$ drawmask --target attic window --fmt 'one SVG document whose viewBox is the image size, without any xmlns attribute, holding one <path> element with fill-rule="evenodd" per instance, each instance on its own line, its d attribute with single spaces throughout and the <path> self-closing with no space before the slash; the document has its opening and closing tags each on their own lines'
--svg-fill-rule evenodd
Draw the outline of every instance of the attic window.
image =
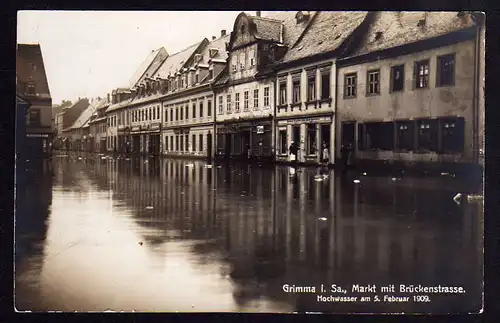
<svg viewBox="0 0 500 323">
<path fill-rule="evenodd" d="M 381 39 L 383 33 L 379 31 L 375 33 L 375 40 L 377 40 Z"/>
<path fill-rule="evenodd" d="M 240 29 L 241 29 L 241 34 L 244 34 L 245 32 L 245 25 L 242 25 Z"/>
<path fill-rule="evenodd" d="M 425 19 L 421 19 L 419 20 L 417 25 L 418 27 L 422 27 L 426 25 L 426 19 L 424 18 Z"/>
<path fill-rule="evenodd" d="M 199 63 L 201 60 L 202 59 L 202 55 L 200 54 L 195 54 L 195 63 Z"/>
<path fill-rule="evenodd" d="M 216 54 L 217 56 L 218 50 L 219 49 L 213 48 L 212 48 L 208 51 L 210 52 L 210 56 L 211 58 L 215 56 Z"/>
<path fill-rule="evenodd" d="M 33 95 L 36 93 L 35 90 L 35 84 L 30 82 L 30 83 L 27 84 L 27 89 L 26 94 Z"/>
</svg>

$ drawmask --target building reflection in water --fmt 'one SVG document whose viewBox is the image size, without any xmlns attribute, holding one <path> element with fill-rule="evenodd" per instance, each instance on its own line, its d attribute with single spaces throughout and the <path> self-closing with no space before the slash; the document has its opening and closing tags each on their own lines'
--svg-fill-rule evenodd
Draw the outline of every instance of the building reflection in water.
<svg viewBox="0 0 500 323">
<path fill-rule="evenodd" d="M 87 289 L 75 289 L 81 296 L 73 307 L 96 310 L 114 306 L 114 309 L 201 311 L 330 311 L 338 312 L 369 311 L 467 312 L 479 309 L 482 255 L 482 211 L 479 205 L 457 205 L 451 200 L 458 190 L 467 190 L 467 184 L 453 178 L 410 178 L 360 177 L 360 184 L 353 183 L 354 175 L 340 175 L 331 171 L 327 180 L 315 181 L 316 170 L 304 169 L 291 179 L 288 167 L 230 166 L 208 165 L 202 161 L 162 160 L 129 158 L 113 160 L 88 160 L 78 163 L 56 161 L 56 185 L 60 186 L 61 213 L 69 206 L 82 209 L 100 202 L 100 209 L 92 206 L 92 212 L 109 220 L 108 228 L 135 232 L 130 237 L 136 237 L 130 249 L 114 245 L 106 260 L 96 260 L 95 249 L 88 247 L 84 259 L 77 254 L 71 258 L 75 263 L 90 262 L 101 271 L 85 267 L 103 279 L 111 279 L 116 283 L 108 288 L 115 291 L 111 298 L 97 297 L 100 303 L 81 300 L 91 298 Z M 432 304 L 333 304 L 316 302 L 316 294 L 284 294 L 282 285 L 310 286 L 329 285 L 335 283 L 348 287 L 352 284 L 391 284 L 460 285 L 467 289 L 467 295 L 462 297 L 436 296 Z M 106 268 L 114 258 L 127 258 L 129 270 Z M 85 194 L 93 195 L 85 201 L 75 197 L 71 205 L 67 194 Z M 103 287 L 94 285 L 96 281 L 81 277 L 82 283 L 102 291 Z M 88 230 L 82 239 L 93 240 Z M 87 222 L 87 230 L 94 228 Z"/>
</svg>

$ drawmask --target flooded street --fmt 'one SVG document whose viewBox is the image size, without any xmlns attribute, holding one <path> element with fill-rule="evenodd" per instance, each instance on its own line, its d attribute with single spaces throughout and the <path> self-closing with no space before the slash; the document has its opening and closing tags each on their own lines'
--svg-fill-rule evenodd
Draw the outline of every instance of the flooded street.
<svg viewBox="0 0 500 323">
<path fill-rule="evenodd" d="M 93 155 L 86 158 L 56 157 L 35 175 L 30 173 L 17 197 L 15 260 L 15 302 L 17 310 L 104 311 L 214 311 L 267 312 L 324 311 L 341 313 L 352 312 L 409 312 L 462 313 L 476 311 L 481 307 L 483 203 L 454 203 L 453 198 L 457 192 L 471 192 L 477 190 L 465 181 L 449 176 L 430 178 L 373 176 L 354 173 L 344 174 L 331 170 L 324 180 L 316 179 L 317 169 L 300 169 L 292 179 L 287 166 L 209 165 L 201 161 L 137 159 L 106 159 Z M 462 286 L 467 293 L 458 295 L 429 294 L 431 302 L 318 302 L 320 284 L 329 289 L 333 283 L 351 291 L 352 284 L 376 284 L 379 292 L 382 285 Z M 282 287 L 286 285 L 315 286 L 316 293 L 286 293 Z M 409 296 L 396 291 L 393 295 Z"/>
</svg>

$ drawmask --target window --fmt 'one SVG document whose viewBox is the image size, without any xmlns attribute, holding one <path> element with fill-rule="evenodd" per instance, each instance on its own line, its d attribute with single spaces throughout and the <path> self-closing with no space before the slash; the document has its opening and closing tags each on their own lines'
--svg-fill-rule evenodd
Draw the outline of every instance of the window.
<svg viewBox="0 0 500 323">
<path fill-rule="evenodd" d="M 40 126 L 41 122 L 41 113 L 39 109 L 35 109 L 31 108 L 29 111 L 29 125 L 34 126 Z"/>
<path fill-rule="evenodd" d="M 396 122 L 396 133 L 397 137 L 396 142 L 396 148 L 399 150 L 413 151 L 415 148 L 415 131 L 414 127 L 415 123 L 412 121 L 400 121 Z"/>
<path fill-rule="evenodd" d="M 196 118 L 196 105 L 197 104 L 193 103 L 192 108 L 192 117 L 193 119 Z"/>
<path fill-rule="evenodd" d="M 178 151 L 179 151 L 180 146 L 179 143 L 179 135 L 175 135 L 175 150 Z"/>
<path fill-rule="evenodd" d="M 192 139 L 191 148 L 192 152 L 195 152 L 196 150 L 196 135 L 194 134 L 192 135 Z"/>
<path fill-rule="evenodd" d="M 199 74 L 195 74 L 195 84 L 199 83 Z"/>
<path fill-rule="evenodd" d="M 244 111 L 248 111 L 249 105 L 249 93 L 250 92 L 246 91 L 244 93 Z"/>
<path fill-rule="evenodd" d="M 252 68 L 255 64 L 255 54 L 254 50 L 251 50 L 249 53 L 249 64 Z"/>
<path fill-rule="evenodd" d="M 219 102 L 218 100 L 219 108 L 219 114 L 223 114 L 223 96 L 219 96 Z"/>
<path fill-rule="evenodd" d="M 199 134 L 199 150 L 200 152 L 203 151 L 203 134 Z"/>
<path fill-rule="evenodd" d="M 464 142 L 464 118 L 442 118 L 441 121 L 442 145 L 442 151 L 445 153 L 459 153 L 463 152 Z"/>
<path fill-rule="evenodd" d="M 316 125 L 314 124 L 308 124 L 307 127 L 307 152 L 310 156 L 311 155 L 315 154 L 317 149 L 316 144 Z"/>
<path fill-rule="evenodd" d="M 394 92 L 403 91 L 404 87 L 404 65 L 400 65 L 398 66 L 393 66 L 391 69 L 391 83 L 392 81 L 391 87 L 391 91 Z"/>
<path fill-rule="evenodd" d="M 286 88 L 286 83 L 284 82 L 282 83 L 280 83 L 280 102 L 279 100 L 280 105 L 285 105 L 287 101 L 286 95 L 287 97 Z"/>
<path fill-rule="evenodd" d="M 241 53 L 240 56 L 240 61 L 239 59 L 240 65 L 240 69 L 243 70 L 245 69 L 245 53 Z"/>
<path fill-rule="evenodd" d="M 150 107 L 148 110 L 148 121 L 152 120 L 152 110 Z"/>
<path fill-rule="evenodd" d="M 299 103 L 300 101 L 300 80 L 294 80 L 293 83 L 293 103 Z"/>
<path fill-rule="evenodd" d="M 180 141 L 180 147 L 179 151 L 182 151 L 180 152 L 184 151 L 184 137 L 183 135 L 179 135 Z"/>
<path fill-rule="evenodd" d="M 208 105 L 207 108 L 208 109 L 207 114 L 208 117 L 211 117 L 212 113 L 211 111 L 212 107 L 212 104 L 211 100 L 208 100 L 207 105 Z"/>
<path fill-rule="evenodd" d="M 258 109 L 259 105 L 259 89 L 254 89 L 253 99 L 254 103 L 253 102 L 254 109 Z"/>
<path fill-rule="evenodd" d="M 374 122 L 372 123 L 366 123 L 360 127 L 358 124 L 358 133 L 363 132 L 361 138 L 358 138 L 358 149 L 363 150 L 363 149 L 378 150 L 392 150 L 394 146 L 394 122 Z"/>
<path fill-rule="evenodd" d="M 454 85 L 455 81 L 455 54 L 450 54 L 448 55 L 440 56 L 437 60 L 437 70 L 438 68 L 437 78 L 436 82 L 437 86 L 449 86 Z"/>
<path fill-rule="evenodd" d="M 179 120 L 181 120 L 182 122 L 184 115 L 184 111 L 183 113 L 184 109 L 182 105 L 180 108 L 180 110 L 179 115 L 180 113 Z"/>
<path fill-rule="evenodd" d="M 187 121 L 189 117 L 188 116 L 189 109 L 187 104 L 186 103 L 185 110 L 185 118 Z"/>
<path fill-rule="evenodd" d="M 415 85 L 417 89 L 422 88 L 427 88 L 428 86 L 429 74 L 429 60 L 424 60 L 415 63 L 415 69 L 416 83 Z"/>
<path fill-rule="evenodd" d="M 175 110 L 175 120 L 178 121 L 179 119 L 179 107 L 176 107 Z"/>
<path fill-rule="evenodd" d="M 36 93 L 35 84 L 33 83 L 28 83 L 27 86 L 27 90 L 26 94 L 30 95 L 34 95 Z"/>
<path fill-rule="evenodd" d="M 227 101 L 226 105 L 227 105 L 226 109 L 227 113 L 231 113 L 231 95 L 229 95 L 231 94 L 227 95 Z"/>
<path fill-rule="evenodd" d="M 270 106 L 269 101 L 270 103 L 269 92 L 269 87 L 265 87 L 264 90 L 264 107 L 268 107 Z"/>
<path fill-rule="evenodd" d="M 152 119 L 155 120 L 156 118 L 156 109 L 153 109 L 152 114 Z"/>
<path fill-rule="evenodd" d="M 235 62 L 233 62 L 232 67 L 232 71 L 235 72 L 237 71 L 237 66 Z"/>
<path fill-rule="evenodd" d="M 425 120 L 417 120 L 418 132 L 418 150 L 425 151 L 438 151 L 438 124 L 437 119 L 429 119 Z"/>
<path fill-rule="evenodd" d="M 279 142 L 279 153 L 284 154 L 288 153 L 287 152 L 287 130 L 283 129 L 284 130 L 279 130 L 279 136 L 278 134 Z"/>
<path fill-rule="evenodd" d="M 321 99 L 326 99 L 330 98 L 330 73 L 328 72 L 322 72 L 321 79 L 322 84 L 321 89 Z"/>
<path fill-rule="evenodd" d="M 168 136 L 165 136 L 165 149 L 167 152 L 169 147 L 168 142 Z"/>
<path fill-rule="evenodd" d="M 236 113 L 240 112 L 240 108 L 239 106 L 240 102 L 240 98 L 238 97 L 240 97 L 239 93 L 236 93 L 235 96 L 235 112 L 238 112 Z"/>
<path fill-rule="evenodd" d="M 157 119 L 161 119 L 160 112 L 160 106 L 157 106 Z"/>
<path fill-rule="evenodd" d="M 202 118 L 204 117 L 204 112 L 203 101 L 201 101 L 199 105 L 199 117 Z"/>
<path fill-rule="evenodd" d="M 375 70 L 373 71 L 368 71 L 367 74 L 367 95 L 373 95 L 380 94 L 380 70 Z"/>
<path fill-rule="evenodd" d="M 356 97 L 357 78 L 357 74 L 355 73 L 349 73 L 351 74 L 346 74 L 344 77 L 344 98 L 351 98 Z"/>
<path fill-rule="evenodd" d="M 174 143 L 173 145 L 174 136 L 171 136 L 170 139 L 170 150 L 174 150 Z"/>
<path fill-rule="evenodd" d="M 173 106 L 170 110 L 170 122 L 174 121 L 173 116 L 174 109 Z"/>
<path fill-rule="evenodd" d="M 312 101 L 316 99 L 316 79 L 315 75 L 309 75 L 308 78 L 308 82 L 307 99 L 308 101 Z"/>
</svg>

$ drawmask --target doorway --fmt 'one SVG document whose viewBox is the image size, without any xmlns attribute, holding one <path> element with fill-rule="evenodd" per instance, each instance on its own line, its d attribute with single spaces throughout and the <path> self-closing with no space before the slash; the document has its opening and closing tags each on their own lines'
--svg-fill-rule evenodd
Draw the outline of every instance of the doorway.
<svg viewBox="0 0 500 323">
<path fill-rule="evenodd" d="M 224 153 L 225 151 L 225 157 L 228 158 L 229 158 L 231 154 L 232 140 L 232 134 L 230 133 L 226 133 L 225 138 L 225 148 Z"/>
<path fill-rule="evenodd" d="M 343 122 L 342 124 L 341 143 L 343 147 L 347 147 L 349 144 L 351 148 L 354 148 L 355 132 L 355 122 Z"/>
</svg>

